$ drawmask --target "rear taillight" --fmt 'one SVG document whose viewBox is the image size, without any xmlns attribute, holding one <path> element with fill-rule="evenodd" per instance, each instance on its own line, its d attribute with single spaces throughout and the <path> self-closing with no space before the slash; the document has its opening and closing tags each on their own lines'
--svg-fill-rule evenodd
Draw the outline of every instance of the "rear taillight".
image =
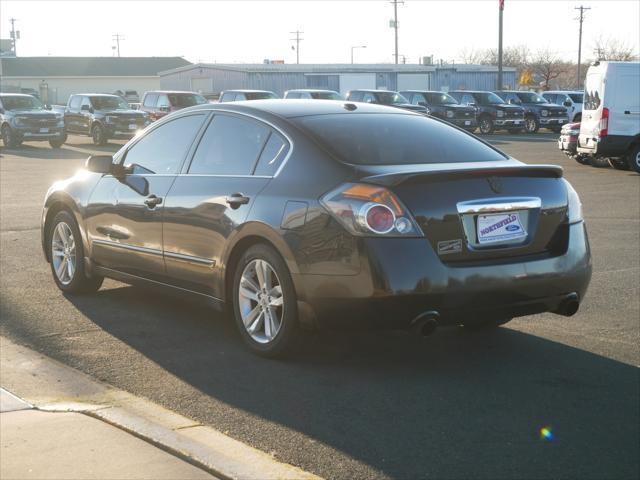
<svg viewBox="0 0 640 480">
<path fill-rule="evenodd" d="M 609 113 L 609 109 L 605 107 L 603 107 L 600 121 L 599 126 L 599 136 L 600 138 L 604 137 L 608 135 L 608 127 Z"/>
<path fill-rule="evenodd" d="M 363 236 L 423 236 L 421 231 L 409 212 L 392 192 L 383 187 L 367 184 L 347 183 L 323 196 L 319 201 L 351 234 Z"/>
</svg>

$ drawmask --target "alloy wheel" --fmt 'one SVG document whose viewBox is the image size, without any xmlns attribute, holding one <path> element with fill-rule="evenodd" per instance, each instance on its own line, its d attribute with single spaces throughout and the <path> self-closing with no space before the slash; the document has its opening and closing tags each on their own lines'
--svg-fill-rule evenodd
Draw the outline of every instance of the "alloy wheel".
<svg viewBox="0 0 640 480">
<path fill-rule="evenodd" d="M 536 128 L 536 123 L 535 119 L 530 117 L 526 119 L 526 131 L 530 133 L 531 133 L 535 132 Z"/>
<path fill-rule="evenodd" d="M 491 129 L 491 122 L 489 119 L 483 118 L 480 122 L 480 129 L 482 133 L 490 133 Z"/>
<path fill-rule="evenodd" d="M 241 276 L 238 297 L 241 317 L 244 327 L 254 341 L 264 344 L 271 342 L 281 329 L 284 310 L 284 298 L 281 283 L 273 267 L 266 261 L 262 259 L 255 259 L 246 265 Z"/>
<path fill-rule="evenodd" d="M 76 249 L 75 240 L 70 226 L 64 222 L 60 222 L 54 229 L 51 242 L 51 249 L 52 253 L 51 258 L 56 276 L 60 283 L 66 286 L 72 282 L 76 271 Z"/>
</svg>

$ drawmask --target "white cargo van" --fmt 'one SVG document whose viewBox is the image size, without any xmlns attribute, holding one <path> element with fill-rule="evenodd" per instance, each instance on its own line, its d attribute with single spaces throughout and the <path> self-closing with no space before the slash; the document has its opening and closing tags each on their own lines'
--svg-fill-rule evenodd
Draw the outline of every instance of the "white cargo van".
<svg viewBox="0 0 640 480">
<path fill-rule="evenodd" d="M 584 97 L 583 112 L 577 149 L 579 153 L 596 158 L 602 157 L 609 158 L 612 166 L 623 169 L 630 168 L 640 173 L 640 62 L 616 62 L 600 61 L 591 65 L 586 75 Z"/>
</svg>

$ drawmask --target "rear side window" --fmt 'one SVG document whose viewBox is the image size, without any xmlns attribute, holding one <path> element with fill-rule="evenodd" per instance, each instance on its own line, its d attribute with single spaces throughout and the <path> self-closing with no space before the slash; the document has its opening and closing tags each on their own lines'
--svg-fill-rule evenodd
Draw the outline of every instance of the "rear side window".
<svg viewBox="0 0 640 480">
<path fill-rule="evenodd" d="M 433 119 L 424 116 L 403 114 L 336 114 L 329 115 L 302 117 L 294 120 L 313 136 L 340 160 L 350 164 L 385 165 L 426 164 L 458 162 L 476 162 L 505 160 L 506 156 L 473 136 Z"/>
<path fill-rule="evenodd" d="M 288 144 L 279 134 L 272 132 L 261 154 L 257 165 L 254 172 L 255 175 L 274 176 L 286 156 L 288 149 Z"/>
<path fill-rule="evenodd" d="M 267 126 L 251 120 L 229 115 L 217 114 L 210 123 L 199 144 L 189 169 L 189 174 L 234 175 L 250 175 L 271 131 Z"/>
<path fill-rule="evenodd" d="M 597 110 L 601 105 L 603 89 L 602 88 L 602 75 L 599 73 L 593 73 L 587 75 L 585 83 L 585 95 L 583 108 L 586 110 Z"/>
<path fill-rule="evenodd" d="M 146 107 L 151 107 L 149 108 L 155 107 L 158 95 L 156 94 L 147 94 L 145 97 L 143 105 Z"/>
<path fill-rule="evenodd" d="M 180 117 L 159 126 L 145 135 L 126 152 L 125 164 L 131 166 L 134 174 L 173 174 L 177 173 L 204 119 L 205 114 L 198 114 Z"/>
</svg>

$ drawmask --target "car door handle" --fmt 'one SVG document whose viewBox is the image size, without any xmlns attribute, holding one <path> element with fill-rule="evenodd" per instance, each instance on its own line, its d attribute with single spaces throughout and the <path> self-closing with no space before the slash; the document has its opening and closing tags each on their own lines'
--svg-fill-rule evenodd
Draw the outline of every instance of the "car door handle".
<svg viewBox="0 0 640 480">
<path fill-rule="evenodd" d="M 232 209 L 237 209 L 240 205 L 244 205 L 249 203 L 250 199 L 249 197 L 245 196 L 241 193 L 235 193 L 226 197 L 226 202 L 230 205 Z"/>
<path fill-rule="evenodd" d="M 163 202 L 163 199 L 153 194 L 151 194 L 145 199 L 144 203 L 150 208 L 155 208 L 155 207 Z"/>
</svg>

